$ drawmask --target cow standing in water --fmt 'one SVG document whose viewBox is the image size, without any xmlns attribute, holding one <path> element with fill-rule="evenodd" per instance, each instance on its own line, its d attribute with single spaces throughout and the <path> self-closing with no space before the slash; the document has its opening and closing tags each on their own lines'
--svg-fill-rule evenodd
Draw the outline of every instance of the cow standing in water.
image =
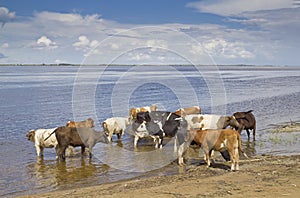
<svg viewBox="0 0 300 198">
<path fill-rule="evenodd" d="M 256 120 L 253 114 L 252 113 L 253 110 L 250 110 L 246 112 L 237 112 L 233 114 L 233 115 L 239 123 L 240 125 L 240 127 L 236 128 L 240 134 L 242 130 L 246 130 L 248 138 L 249 141 L 250 139 L 250 131 L 248 130 L 252 130 L 253 136 L 253 141 L 255 141 L 256 129 Z"/>
</svg>

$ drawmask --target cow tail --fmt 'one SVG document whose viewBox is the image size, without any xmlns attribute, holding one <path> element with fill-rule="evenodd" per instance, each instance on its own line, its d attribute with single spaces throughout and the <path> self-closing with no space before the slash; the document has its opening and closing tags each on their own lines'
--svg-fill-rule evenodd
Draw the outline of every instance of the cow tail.
<svg viewBox="0 0 300 198">
<path fill-rule="evenodd" d="M 237 133 L 238 144 L 238 148 L 239 152 L 243 154 L 247 159 L 249 158 L 246 153 L 242 150 L 242 143 L 240 134 Z"/>
<path fill-rule="evenodd" d="M 253 110 L 250 110 L 245 113 L 247 114 L 253 112 Z"/>
<path fill-rule="evenodd" d="M 50 134 L 49 135 L 49 136 L 44 139 L 44 143 L 47 139 L 49 139 L 52 134 L 55 133 L 56 130 L 55 130 Z"/>
</svg>

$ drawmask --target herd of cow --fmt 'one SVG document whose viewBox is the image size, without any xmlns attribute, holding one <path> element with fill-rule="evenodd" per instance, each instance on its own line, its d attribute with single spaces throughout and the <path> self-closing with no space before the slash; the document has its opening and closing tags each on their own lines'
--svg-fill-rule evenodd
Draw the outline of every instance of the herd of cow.
<svg viewBox="0 0 300 198">
<path fill-rule="evenodd" d="M 155 143 L 155 148 L 160 149 L 164 146 L 164 138 L 174 138 L 174 152 L 177 152 L 179 165 L 184 165 L 183 155 L 189 145 L 194 144 L 201 146 L 205 154 L 204 158 L 208 166 L 210 166 L 210 160 L 214 151 L 219 151 L 226 161 L 231 161 L 231 170 L 239 170 L 239 154 L 242 153 L 247 156 L 242 150 L 240 133 L 246 129 L 249 141 L 250 137 L 250 129 L 253 133 L 253 141 L 255 138 L 256 122 L 252 110 L 245 112 L 237 112 L 232 115 L 223 115 L 201 114 L 201 108 L 197 106 L 179 109 L 174 112 L 162 111 L 158 111 L 156 105 L 146 107 L 131 108 L 128 117 L 114 117 L 106 119 L 102 124 L 103 132 L 98 132 L 93 129 L 95 125 L 92 118 L 80 122 L 68 121 L 65 126 L 49 129 L 44 129 L 30 130 L 26 136 L 28 140 L 34 142 L 38 157 L 43 157 L 43 148 L 56 148 L 56 159 L 64 161 L 66 157 L 66 152 L 71 155 L 74 147 L 80 146 L 82 155 L 83 155 L 87 146 L 89 152 L 89 156 L 92 157 L 92 150 L 96 143 L 101 142 L 110 143 L 114 134 L 117 135 L 118 139 L 122 139 L 125 131 L 130 131 L 134 138 L 134 148 L 137 148 L 139 138 L 152 137 Z"/>
</svg>

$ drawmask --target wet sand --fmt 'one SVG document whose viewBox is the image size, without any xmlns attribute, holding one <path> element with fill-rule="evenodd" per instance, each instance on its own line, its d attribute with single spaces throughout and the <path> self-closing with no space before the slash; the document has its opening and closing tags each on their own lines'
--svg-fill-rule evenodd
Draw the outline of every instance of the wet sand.
<svg viewBox="0 0 300 198">
<path fill-rule="evenodd" d="M 55 198 L 62 197 L 152 197 L 242 197 L 299 197 L 300 193 L 300 154 L 291 156 L 253 156 L 249 159 L 241 159 L 240 164 L 240 171 L 232 172 L 228 170 L 231 165 L 227 162 L 218 162 L 212 167 L 207 168 L 203 163 L 194 164 L 184 167 L 184 173 L 170 176 L 161 176 L 146 178 L 140 178 L 95 186 L 83 188 L 78 188 L 70 190 L 55 191 L 41 194 L 27 195 L 21 197 L 51 197 Z"/>
</svg>

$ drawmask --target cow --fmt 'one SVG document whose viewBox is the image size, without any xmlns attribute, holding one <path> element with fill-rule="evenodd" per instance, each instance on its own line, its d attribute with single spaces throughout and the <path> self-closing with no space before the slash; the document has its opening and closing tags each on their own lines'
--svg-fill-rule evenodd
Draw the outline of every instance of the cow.
<svg viewBox="0 0 300 198">
<path fill-rule="evenodd" d="M 198 106 L 194 106 L 192 107 L 180 108 L 175 111 L 174 113 L 177 115 L 182 116 L 180 117 L 185 117 L 186 115 L 195 114 L 201 114 L 201 108 Z"/>
<path fill-rule="evenodd" d="M 204 130 L 209 129 L 224 129 L 229 126 L 233 128 L 235 127 L 239 128 L 240 126 L 238 122 L 235 118 L 234 116 L 224 115 L 226 116 L 221 115 L 207 114 L 189 114 L 191 115 L 186 115 L 185 118 L 188 124 L 188 130 L 195 129 L 200 129 Z M 227 161 L 230 161 L 230 156 L 228 152 L 229 151 L 225 151 L 221 152 L 222 157 Z M 195 144 L 194 140 L 193 142 L 192 140 L 191 145 Z"/>
<path fill-rule="evenodd" d="M 89 156 L 91 159 L 92 155 L 92 149 L 96 143 L 100 142 L 107 143 L 109 143 L 108 142 L 107 138 L 103 132 L 96 132 L 94 129 L 90 128 L 80 128 L 61 126 L 63 127 L 59 127 L 53 131 L 54 132 L 57 139 L 58 145 L 58 159 L 62 161 L 65 161 L 65 152 L 66 148 L 70 145 L 74 147 L 82 146 L 81 147 L 81 151 L 82 155 L 83 155 L 85 151 L 85 147 L 88 147 L 89 151 Z"/>
<path fill-rule="evenodd" d="M 77 122 L 73 121 L 69 121 L 66 123 L 66 127 L 70 127 L 83 128 L 93 128 L 95 126 L 94 121 L 92 118 L 87 118 L 89 119 Z"/>
<path fill-rule="evenodd" d="M 175 137 L 174 151 L 176 151 L 177 141 L 179 141 L 179 144 L 183 143 L 185 138 L 187 125 L 186 121 L 182 117 L 175 114 L 176 113 L 161 111 L 156 111 L 152 112 L 141 112 L 137 114 L 137 118 L 132 124 L 132 128 L 135 134 L 134 141 L 134 147 L 137 148 L 137 143 L 140 138 L 148 137 L 152 137 L 156 143 L 155 148 L 162 148 L 163 139 L 166 135 L 166 137 Z"/>
<path fill-rule="evenodd" d="M 37 156 L 39 157 L 43 157 L 44 153 L 44 148 L 55 148 L 57 154 L 58 143 L 55 135 L 52 135 L 54 130 L 57 128 L 52 128 L 50 129 L 42 129 L 30 130 L 26 135 L 27 139 L 30 141 L 34 142 L 36 148 Z M 74 150 L 72 146 L 68 147 L 68 154 L 71 155 L 74 153 Z M 50 137 L 46 140 L 45 139 L 46 137 Z M 56 154 L 56 158 L 58 158 L 58 157 Z"/>
<path fill-rule="evenodd" d="M 234 116 L 227 116 L 208 114 L 193 114 L 189 115 L 186 115 L 185 118 L 188 123 L 188 130 L 193 129 L 199 129 L 201 128 L 202 130 L 209 129 L 224 129 L 229 126 L 239 128 L 240 126 L 238 122 Z"/>
<path fill-rule="evenodd" d="M 240 134 L 242 130 L 246 130 L 248 138 L 249 141 L 250 139 L 250 131 L 248 130 L 252 130 L 253 136 L 253 141 L 255 141 L 256 129 L 256 121 L 255 117 L 252 112 L 254 110 L 250 110 L 246 112 L 236 112 L 233 114 L 239 123 L 240 125 L 240 127 L 235 127 L 239 132 Z"/>
<path fill-rule="evenodd" d="M 137 113 L 141 112 L 145 112 L 149 111 L 147 112 L 155 111 L 157 110 L 157 106 L 154 104 L 150 106 L 141 107 L 137 108 L 131 108 L 129 112 L 129 117 L 131 121 L 136 119 Z"/>
<path fill-rule="evenodd" d="M 212 151 L 217 151 L 221 152 L 228 151 L 230 156 L 231 162 L 231 171 L 235 171 L 239 170 L 239 152 L 243 153 L 245 157 L 249 157 L 243 152 L 241 143 L 241 139 L 240 135 L 236 130 L 230 129 L 216 129 L 218 130 L 211 129 L 203 130 L 199 129 L 197 130 L 191 129 L 189 133 L 188 140 L 189 142 L 192 141 L 196 142 L 199 146 L 201 146 L 205 154 L 205 160 L 207 164 L 208 168 L 211 164 L 210 160 L 212 153 Z M 179 160 L 177 161 L 181 162 L 181 166 L 183 162 L 183 157 L 179 155 Z"/>
<path fill-rule="evenodd" d="M 108 141 L 111 142 L 113 134 L 116 134 L 119 140 L 120 140 L 122 136 L 123 136 L 126 129 L 130 124 L 129 118 L 121 117 L 113 117 L 105 120 L 102 124 L 102 126 L 104 130 L 105 135 L 108 137 Z"/>
</svg>

